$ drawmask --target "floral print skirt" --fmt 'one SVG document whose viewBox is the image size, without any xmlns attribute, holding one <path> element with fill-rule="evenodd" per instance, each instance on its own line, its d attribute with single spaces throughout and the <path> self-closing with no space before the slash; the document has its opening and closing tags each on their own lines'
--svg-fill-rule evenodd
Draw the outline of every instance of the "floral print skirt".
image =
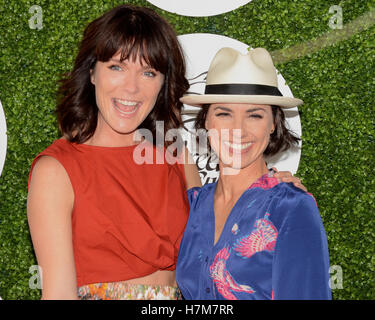
<svg viewBox="0 0 375 320">
<path fill-rule="evenodd" d="M 145 285 L 131 284 L 124 282 L 113 282 L 109 283 L 100 283 L 85 285 L 78 288 L 78 297 L 83 300 L 181 300 L 182 298 L 181 293 L 178 287 L 157 285 Z"/>
</svg>

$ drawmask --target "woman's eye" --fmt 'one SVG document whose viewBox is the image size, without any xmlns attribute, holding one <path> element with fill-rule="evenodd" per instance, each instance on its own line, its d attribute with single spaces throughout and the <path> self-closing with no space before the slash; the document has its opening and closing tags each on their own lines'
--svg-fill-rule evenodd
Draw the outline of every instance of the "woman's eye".
<svg viewBox="0 0 375 320">
<path fill-rule="evenodd" d="M 218 117 L 225 117 L 230 115 L 231 114 L 224 112 L 222 112 L 215 115 Z"/>
<path fill-rule="evenodd" d="M 145 74 L 144 75 L 148 77 L 155 77 L 156 76 L 156 72 L 152 71 L 147 71 L 143 73 Z"/>
<path fill-rule="evenodd" d="M 253 118 L 261 119 L 264 117 L 262 115 L 258 114 L 251 114 L 250 117 Z"/>
<path fill-rule="evenodd" d="M 122 69 L 120 66 L 116 65 L 113 65 L 109 66 L 109 69 L 117 71 L 121 71 Z"/>
</svg>

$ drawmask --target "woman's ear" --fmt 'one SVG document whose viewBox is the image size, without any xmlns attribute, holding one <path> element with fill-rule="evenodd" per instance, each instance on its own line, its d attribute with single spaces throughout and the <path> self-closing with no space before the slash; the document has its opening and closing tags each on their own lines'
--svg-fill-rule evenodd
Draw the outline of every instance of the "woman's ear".
<svg viewBox="0 0 375 320">
<path fill-rule="evenodd" d="M 94 69 L 90 69 L 90 80 L 93 85 L 95 85 L 95 71 Z"/>
<path fill-rule="evenodd" d="M 271 129 L 271 133 L 270 131 L 271 135 L 275 130 L 276 128 L 276 124 L 274 122 Z"/>
</svg>

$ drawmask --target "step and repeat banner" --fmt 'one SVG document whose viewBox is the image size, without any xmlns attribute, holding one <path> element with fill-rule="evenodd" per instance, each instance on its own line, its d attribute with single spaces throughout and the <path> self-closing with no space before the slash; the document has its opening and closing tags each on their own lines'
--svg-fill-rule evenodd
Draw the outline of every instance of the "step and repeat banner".
<svg viewBox="0 0 375 320">
<path fill-rule="evenodd" d="M 210 62 L 218 50 L 224 47 L 230 47 L 244 53 L 257 47 L 264 47 L 271 53 L 278 73 L 278 87 L 284 96 L 301 98 L 305 103 L 301 107 L 285 110 L 287 127 L 303 140 L 299 146 L 267 159 L 268 165 L 296 174 L 317 200 L 328 238 L 331 263 L 331 285 L 334 299 L 375 299 L 374 278 L 375 225 L 372 213 L 375 209 L 375 181 L 373 165 L 375 161 L 375 92 L 374 88 L 375 52 L 375 1 L 277 0 L 154 0 L 105 1 L 93 0 L 42 1 L 10 0 L 0 5 L 2 16 L 0 24 L 0 298 L 5 299 L 40 299 L 40 289 L 34 282 L 36 261 L 31 242 L 26 216 L 27 182 L 31 163 L 35 156 L 59 136 L 55 114 L 57 81 L 71 69 L 83 30 L 89 22 L 115 6 L 125 3 L 150 7 L 163 16 L 174 26 L 185 55 L 190 91 L 203 94 L 206 75 Z M 185 104 L 183 112 L 184 128 L 180 131 L 198 167 L 203 185 L 218 180 L 217 159 L 200 155 L 195 148 L 193 127 L 197 108 Z"/>
</svg>

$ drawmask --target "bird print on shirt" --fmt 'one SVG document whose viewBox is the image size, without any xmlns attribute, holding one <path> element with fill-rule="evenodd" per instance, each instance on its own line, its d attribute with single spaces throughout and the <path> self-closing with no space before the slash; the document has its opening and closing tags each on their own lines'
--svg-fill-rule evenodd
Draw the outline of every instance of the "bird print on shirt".
<svg viewBox="0 0 375 320">
<path fill-rule="evenodd" d="M 229 247 L 225 247 L 217 253 L 213 262 L 210 268 L 210 274 L 216 287 L 218 292 L 225 298 L 229 300 L 238 300 L 236 296 L 232 292 L 244 292 L 250 294 L 256 292 L 250 286 L 238 284 L 227 270 L 226 267 L 226 262 L 230 255 Z"/>
<path fill-rule="evenodd" d="M 265 251 L 274 251 L 275 246 L 278 234 L 277 229 L 269 219 L 269 213 L 266 213 L 264 218 L 256 220 L 255 225 L 255 230 L 249 234 L 239 239 L 235 242 L 233 246 L 238 255 L 244 258 L 250 258 L 254 254 L 258 252 Z"/>
</svg>

